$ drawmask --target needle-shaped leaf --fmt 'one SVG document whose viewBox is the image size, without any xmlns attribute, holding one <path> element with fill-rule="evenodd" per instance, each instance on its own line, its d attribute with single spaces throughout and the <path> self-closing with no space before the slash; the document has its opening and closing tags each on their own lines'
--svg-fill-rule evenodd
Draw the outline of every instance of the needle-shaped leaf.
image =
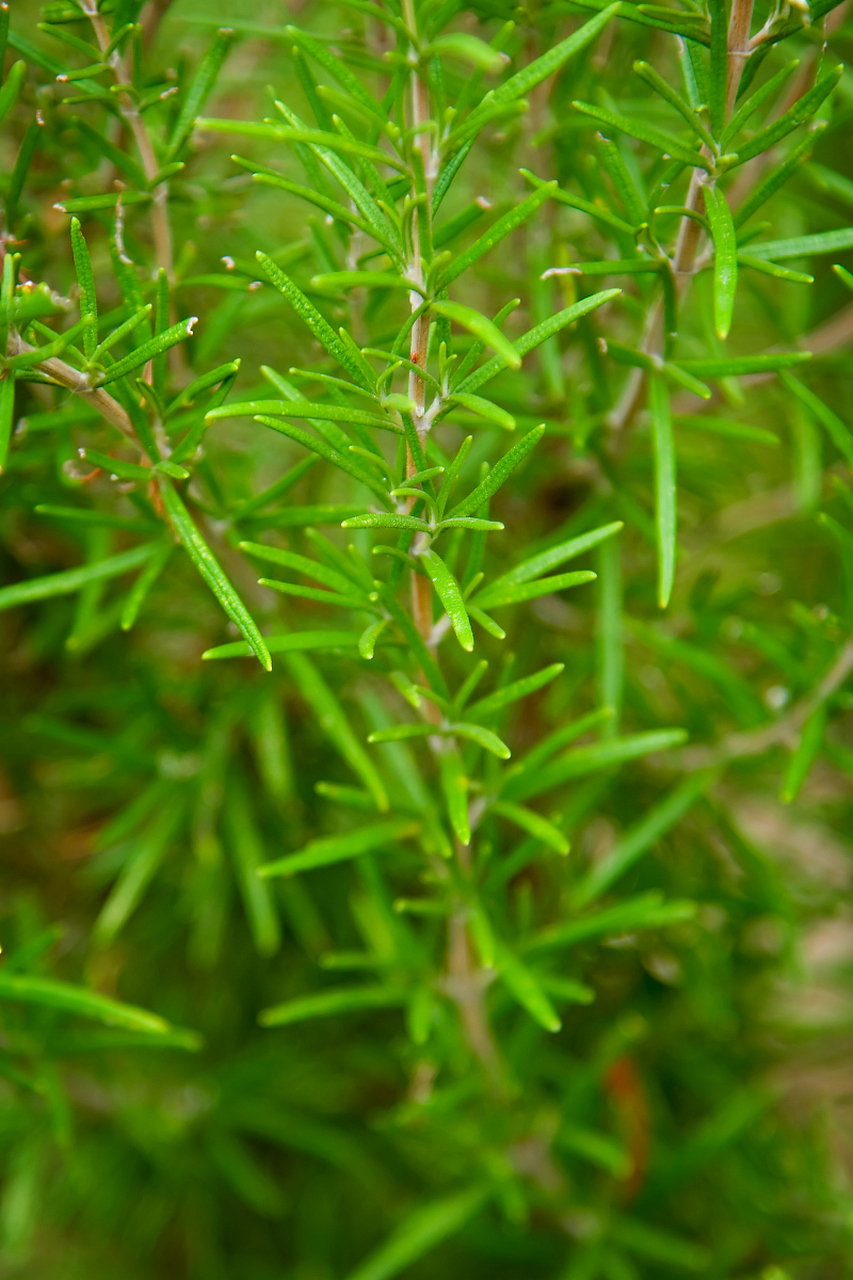
<svg viewBox="0 0 853 1280">
<path fill-rule="evenodd" d="M 120 616 L 120 626 L 123 631 L 131 630 L 137 619 L 141 608 L 154 584 L 166 565 L 174 549 L 172 542 L 167 540 L 142 569 L 127 597 Z"/>
<path fill-rule="evenodd" d="M 568 947 L 591 938 L 630 932 L 642 928 L 658 928 L 694 918 L 697 910 L 696 903 L 689 901 L 665 901 L 660 891 L 651 891 L 627 899 L 596 913 L 546 927 L 528 939 L 524 946 L 525 951 L 544 951 Z"/>
<path fill-rule="evenodd" d="M 561 1029 L 562 1023 L 537 976 L 512 952 L 502 943 L 498 948 L 496 958 L 496 965 L 503 981 L 512 995 L 534 1020 L 547 1031 L 555 1033 Z"/>
<path fill-rule="evenodd" d="M 176 798 L 158 813 L 145 831 L 135 839 L 133 849 L 106 900 L 94 924 L 93 935 L 99 943 L 106 944 L 115 938 L 139 905 L 146 890 L 161 865 L 183 822 L 185 811 L 184 805 Z"/>
<path fill-rule="evenodd" d="M 392 1235 L 347 1276 L 345 1280 L 391 1280 L 434 1249 L 446 1239 L 460 1231 L 483 1206 L 488 1198 L 489 1192 L 482 1188 L 474 1188 L 439 1201 L 429 1202 L 418 1207 L 401 1222 Z"/>
<path fill-rule="evenodd" d="M 665 99 L 683 118 L 695 134 L 713 150 L 714 146 L 713 138 L 697 113 L 681 96 L 676 89 L 645 61 L 636 61 L 633 66 L 634 72 Z"/>
<path fill-rule="evenodd" d="M 460 325 L 468 330 L 485 345 L 490 347 L 503 358 L 505 364 L 514 369 L 521 368 L 521 358 L 513 345 L 491 320 L 472 308 L 456 302 L 440 300 L 431 302 L 431 311 Z"/>
<path fill-rule="evenodd" d="M 502 789 L 502 798 L 518 801 L 526 800 L 562 784 L 566 781 L 606 769 L 644 755 L 666 750 L 684 742 L 687 735 L 681 728 L 645 732 L 607 740 L 573 749 L 561 757 L 539 768 L 514 775 L 508 774 L 506 783 Z"/>
<path fill-rule="evenodd" d="M 528 696 L 560 675 L 565 668 L 563 663 L 555 663 L 529 676 L 505 685 L 486 697 L 469 706 L 468 715 L 479 719 L 496 714 L 515 701 Z"/>
<path fill-rule="evenodd" d="M 617 296 L 622 291 L 615 288 L 599 292 L 557 313 L 539 324 L 515 341 L 513 345 L 517 353 L 522 357 L 538 347 L 563 329 Z M 455 390 L 460 393 L 473 393 L 507 366 L 501 357 L 495 357 L 466 377 Z"/>
<path fill-rule="evenodd" d="M 542 739 L 510 772 L 507 777 L 535 771 L 553 754 L 577 738 L 594 729 L 601 727 L 614 719 L 615 712 L 612 706 L 605 706 L 574 721 L 570 721 Z"/>
<path fill-rule="evenodd" d="M 95 582 L 107 580 L 141 566 L 160 551 L 162 543 L 151 542 L 106 559 L 92 562 L 75 568 L 13 584 L 0 588 L 0 611 L 17 606 L 76 592 Z"/>
<path fill-rule="evenodd" d="M 490 812 L 505 818 L 543 843 L 547 844 L 563 856 L 569 852 L 569 842 L 554 824 L 535 811 L 501 799 L 490 806 Z"/>
<path fill-rule="evenodd" d="M 161 355 L 177 344 L 192 335 L 193 328 L 198 318 L 193 316 L 179 322 L 142 344 L 133 351 L 109 366 L 97 379 L 96 386 L 104 386 L 113 382 Z"/>
<path fill-rule="evenodd" d="M 662 609 L 668 605 L 674 583 L 676 539 L 676 490 L 674 441 L 668 388 L 663 378 L 655 374 L 649 378 L 649 391 L 655 485 L 655 508 L 658 561 L 658 604 Z"/>
<path fill-rule="evenodd" d="M 525 560 L 487 586 L 479 595 L 484 607 L 489 607 L 488 598 L 494 593 L 499 594 L 507 588 L 536 578 L 563 563 L 595 547 L 621 530 L 623 526 L 622 521 L 616 521 L 555 545 L 547 550 Z"/>
<path fill-rule="evenodd" d="M 234 863 L 237 880 L 256 950 L 262 957 L 277 953 L 281 943 L 281 929 L 274 897 L 258 871 L 264 860 L 264 850 L 260 835 L 257 829 L 248 795 L 241 779 L 230 781 L 224 810 L 226 834 Z"/>
<path fill-rule="evenodd" d="M 346 594 L 353 594 L 354 588 L 352 581 L 334 569 L 323 563 L 281 548 L 252 542 L 240 542 L 240 549 L 257 558 L 289 568 L 310 577 L 336 591 Z"/>
<path fill-rule="evenodd" d="M 833 412 L 818 396 L 792 375 L 783 371 L 779 376 L 784 386 L 804 404 L 824 427 L 833 442 L 845 458 L 849 466 L 853 469 L 853 434 L 838 415 Z"/>
<path fill-rule="evenodd" d="M 714 243 L 714 311 L 715 325 L 718 337 L 723 340 L 727 338 L 731 325 L 737 288 L 738 264 L 737 239 L 730 209 L 724 193 L 716 186 L 705 186 L 705 205 Z"/>
<path fill-rule="evenodd" d="M 5 470 L 11 438 L 14 419 L 15 395 L 15 370 L 9 369 L 0 381 L 0 474 Z"/>
<path fill-rule="evenodd" d="M 71 230 L 72 252 L 80 293 L 80 307 L 82 320 L 89 321 L 83 332 L 84 352 L 88 360 L 93 358 L 97 345 L 97 332 L 98 310 L 94 279 L 89 251 L 84 238 L 79 220 L 75 217 L 71 221 Z"/>
<path fill-rule="evenodd" d="M 4 968 L 0 973 L 0 999 L 41 1006 L 93 1019 L 108 1025 L 146 1032 L 155 1035 L 165 1035 L 173 1030 L 169 1022 L 155 1013 L 125 1003 L 95 991 L 57 980 L 30 974 L 26 975 L 6 972 Z"/>
<path fill-rule="evenodd" d="M 174 529 L 195 565 L 228 616 L 243 635 L 260 663 L 267 671 L 271 671 L 271 658 L 257 626 L 194 524 L 183 502 L 171 482 L 164 477 L 159 482 L 161 497 Z"/>
<path fill-rule="evenodd" d="M 799 66 L 799 60 L 794 59 L 785 66 L 756 91 L 747 97 L 743 103 L 733 115 L 722 135 L 720 142 L 724 150 L 728 144 L 747 123 L 756 110 L 775 93 Z"/>
<path fill-rule="evenodd" d="M 333 745 L 362 781 L 373 797 L 379 810 L 387 811 L 389 804 L 385 787 L 372 761 L 353 731 L 339 702 L 311 660 L 302 652 L 288 648 L 286 661 L 300 694 L 308 703 L 317 716 L 320 726 Z M 354 633 L 354 646 L 358 641 L 358 634 Z"/>
<path fill-rule="evenodd" d="M 458 749 L 451 742 L 446 742 L 439 758 L 441 784 L 451 826 L 456 837 L 463 846 L 470 844 L 471 834 L 468 813 L 468 781 Z"/>
<path fill-rule="evenodd" d="M 578 110 L 611 129 L 617 129 L 654 147 L 663 154 L 695 167 L 700 167 L 710 171 L 712 163 L 698 151 L 693 150 L 669 136 L 642 122 L 622 116 L 605 108 L 576 101 L 572 105 Z"/>
<path fill-rule="evenodd" d="M 535 428 L 509 449 L 475 489 L 449 513 L 451 517 L 471 515 L 487 502 L 539 441 L 544 433 L 545 429 L 544 425 Z"/>
<path fill-rule="evenodd" d="M 473 636 L 469 619 L 459 584 L 442 559 L 431 549 L 421 553 L 420 560 L 431 580 L 449 618 L 460 645 L 469 653 L 473 648 Z"/>
<path fill-rule="evenodd" d="M 543 578 L 530 582 L 505 587 L 498 589 L 493 585 L 475 597 L 472 603 L 480 607 L 494 608 L 538 598 L 543 595 L 550 594 L 594 581 L 597 575 L 591 571 L 578 571 Z"/>
<path fill-rule="evenodd" d="M 416 722 L 407 723 L 405 722 L 392 725 L 384 729 L 376 730 L 369 735 L 368 742 L 372 744 L 378 744 L 408 740 L 414 738 L 431 736 L 439 732 L 437 727 L 428 723 Z"/>
<path fill-rule="evenodd" d="M 326 441 L 282 419 L 271 417 L 265 414 L 257 414 L 255 420 L 311 450 L 363 484 L 373 492 L 386 504 L 390 501 L 383 487 L 374 475 L 364 469 L 350 452 L 341 453 Z"/>
<path fill-rule="evenodd" d="M 708 6 L 710 19 L 710 52 L 708 81 L 711 128 L 715 137 L 720 137 L 726 124 L 728 69 L 728 46 L 727 17 L 725 0 L 709 0 Z"/>
<path fill-rule="evenodd" d="M 493 732 L 479 725 L 465 721 L 452 723 L 447 726 L 446 732 L 475 743 L 499 758 L 505 760 L 510 758 L 511 754 L 510 748 Z"/>
<path fill-rule="evenodd" d="M 749 256 L 753 258 L 761 258 L 775 261 L 808 256 L 814 254 L 833 253 L 853 248 L 853 226 L 834 231 L 776 241 L 767 241 L 749 245 Z"/>
<path fill-rule="evenodd" d="M 593 866 L 575 890 L 573 901 L 578 908 L 584 906 L 604 892 L 655 843 L 680 820 L 699 798 L 715 778 L 715 772 L 703 771 L 687 779 L 677 787 L 659 804 L 651 809 L 637 824 L 622 835 L 604 857 Z"/>
<path fill-rule="evenodd" d="M 178 117 L 174 124 L 164 158 L 165 162 L 173 160 L 192 132 L 200 112 L 215 83 L 235 37 L 233 29 L 223 27 L 217 33 L 210 47 L 201 59 L 195 75 L 184 97 Z"/>
<path fill-rule="evenodd" d="M 817 707 L 808 718 L 803 726 L 798 743 L 790 759 L 781 791 L 781 798 L 784 803 L 791 803 L 797 796 L 811 769 L 822 745 L 827 721 L 827 709 L 825 703 Z"/>
<path fill-rule="evenodd" d="M 284 1026 L 311 1019 L 365 1010 L 390 1008 L 403 1006 L 409 997 L 405 990 L 381 986 L 363 986 L 361 987 L 337 988 L 298 998 L 261 1011 L 257 1018 L 261 1026 L 270 1027 Z"/>
<path fill-rule="evenodd" d="M 813 284 L 815 280 L 813 276 L 787 268 L 760 258 L 755 258 L 743 253 L 737 253 L 738 264 L 752 269 L 772 277 L 796 283 Z"/>
<path fill-rule="evenodd" d="M 359 633 L 355 631 L 324 629 L 300 631 L 266 637 L 265 642 L 270 654 L 304 651 L 332 651 L 358 647 Z M 236 657 L 251 657 L 254 653 L 246 641 L 238 641 L 215 647 L 204 652 L 201 658 L 215 660 Z"/>
<path fill-rule="evenodd" d="M 806 362 L 812 358 L 810 352 L 797 351 L 795 352 L 771 352 L 747 356 L 739 356 L 705 359 L 701 358 L 680 360 L 677 362 L 679 367 L 699 377 L 714 378 L 748 375 L 754 373 L 778 371 Z"/>
<path fill-rule="evenodd" d="M 734 216 L 735 226 L 739 228 L 808 160 L 821 135 L 826 129 L 826 122 L 816 122 L 803 139 L 790 150 L 783 163 L 770 171 L 757 185 L 746 200 L 737 210 Z"/>
<path fill-rule="evenodd" d="M 409 819 L 399 819 L 377 823 L 342 835 L 310 841 L 302 850 L 261 866 L 259 872 L 262 877 L 285 876 L 352 859 L 368 852 L 386 847 L 417 833 L 420 824 Z"/>
<path fill-rule="evenodd" d="M 373 391 L 374 387 L 367 383 L 361 365 L 352 358 L 345 345 L 326 320 L 284 271 L 267 255 L 259 251 L 256 257 L 269 280 L 284 296 L 328 353 L 366 390 Z"/>
<path fill-rule="evenodd" d="M 839 65 L 825 75 L 776 121 L 757 132 L 748 142 L 740 143 L 737 150 L 737 163 L 741 164 L 767 151 L 791 132 L 807 121 L 836 86 L 844 70 L 843 66 Z"/>
<path fill-rule="evenodd" d="M 389 625 L 389 619 L 381 619 L 376 622 L 369 624 L 359 639 L 358 645 L 360 656 L 368 660 L 373 659 L 376 643 L 383 630 Z"/>
<path fill-rule="evenodd" d="M 558 187 L 555 181 L 543 185 L 497 220 L 487 232 L 459 255 L 452 262 L 442 273 L 436 287 L 440 290 L 456 279 L 518 227 L 524 225 Z"/>
<path fill-rule="evenodd" d="M 15 102 L 26 79 L 26 61 L 20 60 L 13 64 L 0 91 L 0 123 L 4 119 Z"/>
</svg>

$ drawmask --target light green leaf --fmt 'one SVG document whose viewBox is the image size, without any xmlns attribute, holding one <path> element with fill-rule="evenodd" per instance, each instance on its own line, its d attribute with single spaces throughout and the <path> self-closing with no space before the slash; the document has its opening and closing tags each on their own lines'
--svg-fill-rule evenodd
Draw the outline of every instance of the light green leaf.
<svg viewBox="0 0 853 1280">
<path fill-rule="evenodd" d="M 578 571 L 543 578 L 536 581 L 505 587 L 497 591 L 493 584 L 482 593 L 476 596 L 472 602 L 479 607 L 493 608 L 526 601 L 593 581 L 597 577 L 593 571 Z"/>
<path fill-rule="evenodd" d="M 843 421 L 812 391 L 792 375 L 783 371 L 779 376 L 784 386 L 799 399 L 823 426 L 831 439 L 847 461 L 849 467 L 853 468 L 853 434 Z"/>
<path fill-rule="evenodd" d="M 184 805 L 174 797 L 170 804 L 156 815 L 151 825 L 135 841 L 135 847 L 108 896 L 93 926 L 93 936 L 101 944 L 109 943 L 116 937 L 138 906 L 149 884 L 158 870 L 177 835 L 184 818 Z"/>
<path fill-rule="evenodd" d="M 162 544 L 157 553 L 151 557 L 137 578 L 127 597 L 120 616 L 120 625 L 122 630 L 127 631 L 131 629 L 136 621 L 140 610 L 148 594 L 167 563 L 174 549 L 173 545 L 170 541 Z"/>
<path fill-rule="evenodd" d="M 688 147 L 669 136 L 637 120 L 631 119 L 602 107 L 574 100 L 572 105 L 578 110 L 611 129 L 616 129 L 651 145 L 663 154 L 695 167 L 700 167 L 710 171 L 712 163 L 698 151 Z"/>
<path fill-rule="evenodd" d="M 539 840 L 553 848 L 562 856 L 568 854 L 570 846 L 569 842 L 556 826 L 537 812 L 506 801 L 497 801 L 490 806 L 490 811 L 507 819 Z"/>
<path fill-rule="evenodd" d="M 15 398 L 15 384 L 16 380 L 14 369 L 9 369 L 0 382 L 0 474 L 5 470 L 10 444 L 14 420 Z"/>
<path fill-rule="evenodd" d="M 320 1017 L 333 1016 L 342 1013 L 403 1006 L 407 1002 L 408 992 L 380 986 L 329 989 L 310 996 L 301 997 L 261 1011 L 257 1018 L 260 1025 L 266 1027 L 283 1026 Z"/>
<path fill-rule="evenodd" d="M 609 768 L 644 755 L 666 750 L 683 743 L 688 735 L 683 729 L 661 729 L 610 739 L 574 749 L 550 763 L 536 769 L 527 769 L 522 774 L 509 775 L 502 789 L 502 797 L 514 801 L 526 800 L 562 784 L 567 781 Z"/>
<path fill-rule="evenodd" d="M 737 286 L 738 258 L 736 235 L 731 213 L 725 196 L 717 186 L 705 186 L 705 204 L 715 247 L 714 264 L 714 307 L 715 325 L 718 337 L 723 340 L 727 338 L 731 325 Z"/>
<path fill-rule="evenodd" d="M 286 661 L 301 696 L 307 701 L 318 718 L 320 726 L 335 747 L 372 794 L 380 811 L 387 811 L 389 804 L 385 788 L 373 763 L 351 728 L 342 707 L 310 659 L 302 652 L 288 648 Z M 358 644 L 358 634 L 354 633 L 354 645 Z"/>
<path fill-rule="evenodd" d="M 503 944 L 497 948 L 496 964 L 501 977 L 511 994 L 539 1025 L 549 1032 L 557 1033 L 562 1027 L 561 1021 L 538 979 L 528 967 Z"/>
<path fill-rule="evenodd" d="M 576 907 L 584 906 L 604 892 L 657 841 L 684 816 L 716 777 L 715 772 L 705 771 L 685 780 L 643 818 L 623 835 L 601 860 L 596 863 L 577 887 L 573 896 Z"/>
<path fill-rule="evenodd" d="M 797 351 L 776 353 L 771 352 L 747 356 L 735 356 L 716 359 L 689 359 L 677 361 L 678 367 L 700 377 L 717 378 L 748 375 L 753 373 L 777 371 L 803 363 L 812 358 L 810 352 Z"/>
<path fill-rule="evenodd" d="M 452 828 L 457 838 L 464 847 L 470 844 L 471 835 L 468 814 L 468 779 L 464 772 L 461 757 L 457 749 L 447 742 L 439 758 L 441 783 Z"/>
<path fill-rule="evenodd" d="M 445 732 L 474 742 L 499 758 L 505 760 L 510 758 L 511 752 L 508 746 L 493 732 L 479 725 L 466 722 L 457 722 L 448 725 Z"/>
<path fill-rule="evenodd" d="M 84 351 L 87 359 L 92 359 L 97 345 L 97 329 L 98 311 L 96 294 L 91 262 L 86 242 L 83 236 L 80 221 L 76 217 L 71 219 L 71 230 L 72 252 L 80 293 L 80 309 L 82 319 L 88 322 L 83 331 Z"/>
<path fill-rule="evenodd" d="M 144 564 L 153 556 L 160 553 L 162 544 L 158 542 L 151 542 L 106 559 L 89 563 L 79 567 L 13 584 L 0 588 L 0 611 L 8 608 L 79 591 L 92 583 L 123 574 Z"/>
<path fill-rule="evenodd" d="M 217 33 L 212 44 L 202 58 L 184 98 L 179 115 L 173 127 L 165 155 L 165 162 L 172 161 L 193 130 L 197 118 L 217 78 L 234 39 L 234 31 L 228 28 L 221 28 Z"/>
<path fill-rule="evenodd" d="M 456 32 L 439 36 L 422 51 L 422 58 L 427 59 L 433 56 L 452 56 L 473 66 L 492 72 L 500 71 L 506 60 L 497 50 L 478 38 L 466 33 Z"/>
<path fill-rule="evenodd" d="M 104 386 L 140 367 L 157 356 L 162 354 L 191 335 L 198 318 L 193 316 L 172 326 L 145 342 L 109 367 L 96 380 L 96 386 Z"/>
<path fill-rule="evenodd" d="M 502 215 L 482 237 L 456 257 L 444 271 L 436 285 L 437 290 L 441 290 L 466 271 L 514 230 L 526 222 L 557 188 L 557 183 L 553 182 L 540 187 L 513 209 Z"/>
<path fill-rule="evenodd" d="M 741 164 L 767 151 L 783 138 L 810 118 L 835 87 L 843 74 L 844 66 L 838 65 L 825 75 L 810 89 L 800 97 L 795 104 L 777 120 L 759 131 L 749 140 L 739 144 L 737 150 L 737 163 Z"/>
<path fill-rule="evenodd" d="M 544 425 L 535 428 L 510 448 L 488 473 L 483 481 L 461 502 L 449 512 L 451 517 L 471 515 L 486 503 L 538 442 L 544 433 L 545 429 Z"/>
<path fill-rule="evenodd" d="M 762 259 L 753 257 L 747 254 L 737 253 L 738 264 L 751 268 L 769 276 L 790 282 L 810 284 L 814 283 L 814 277 L 804 273 L 796 271 Z"/>
<path fill-rule="evenodd" d="M 796 237 L 792 239 L 754 243 L 749 244 L 749 256 L 757 259 L 780 260 L 810 256 L 814 254 L 833 253 L 853 248 L 853 228 L 845 228 L 834 231 Z"/>
<path fill-rule="evenodd" d="M 676 495 L 675 454 L 668 388 L 660 375 L 652 375 L 649 380 L 649 392 L 654 456 L 656 525 L 658 556 L 658 603 L 661 608 L 668 606 L 674 582 L 676 538 Z"/>
<path fill-rule="evenodd" d="M 168 479 L 162 478 L 159 482 L 160 492 L 164 505 L 175 530 L 193 562 L 228 616 L 242 633 L 261 665 L 269 672 L 272 666 L 270 655 L 254 621 L 221 568 L 217 560 L 199 533 L 180 497 Z"/>
<path fill-rule="evenodd" d="M 478 719 L 496 714 L 515 701 L 528 696 L 552 681 L 566 669 L 563 663 L 555 663 L 529 676 L 505 685 L 486 697 L 469 706 L 468 714 Z"/>
<path fill-rule="evenodd" d="M 419 1207 L 404 1220 L 388 1240 L 347 1276 L 346 1280 L 391 1280 L 450 1236 L 458 1232 L 484 1205 L 488 1197 L 487 1190 L 475 1188 L 454 1196 Z"/>
<path fill-rule="evenodd" d="M 698 115 L 671 85 L 652 67 L 647 62 L 638 61 L 633 64 L 634 72 L 665 99 L 684 119 L 692 130 L 713 152 L 715 148 L 713 138 Z"/>
<path fill-rule="evenodd" d="M 525 951 L 546 951 L 572 946 L 592 938 L 628 932 L 643 928 L 658 928 L 695 918 L 698 904 L 690 901 L 664 901 L 662 893 L 655 890 L 629 898 L 594 914 L 548 926 L 530 937 L 523 946 Z"/>
<path fill-rule="evenodd" d="M 382 632 L 389 623 L 390 619 L 384 618 L 368 625 L 358 641 L 359 654 L 363 658 L 369 660 L 373 658 L 376 642 Z"/>
<path fill-rule="evenodd" d="M 407 529 L 430 533 L 430 526 L 424 521 L 413 517 L 395 513 L 369 513 L 364 515 L 350 517 L 342 522 L 341 527 L 346 528 L 388 528 Z"/>
<path fill-rule="evenodd" d="M 430 310 L 464 327 L 485 345 L 492 348 L 510 368 L 517 369 L 521 367 L 521 357 L 513 345 L 490 319 L 473 309 L 460 303 L 443 300 L 432 301 Z"/>
<path fill-rule="evenodd" d="M 265 643 L 270 654 L 305 651 L 333 651 L 343 648 L 354 648 L 358 646 L 359 632 L 325 629 L 294 632 L 288 634 L 265 637 Z M 253 657 L 253 651 L 246 641 L 236 641 L 207 650 L 202 655 L 203 659 L 222 659 L 234 657 Z"/>
<path fill-rule="evenodd" d="M 244 784 L 241 779 L 229 781 L 226 802 L 224 808 L 225 830 L 234 863 L 237 880 L 256 950 L 261 956 L 271 956 L 277 952 L 281 943 L 281 929 L 274 898 L 269 887 L 258 873 L 264 861 L 264 850 Z"/>
<path fill-rule="evenodd" d="M 803 726 L 798 744 L 792 754 L 789 762 L 781 792 L 781 798 L 784 803 L 791 803 L 797 796 L 811 769 L 822 745 L 827 721 L 827 709 L 825 703 L 817 707 L 808 718 Z"/>
<path fill-rule="evenodd" d="M 173 1029 L 169 1023 L 158 1015 L 93 991 L 54 979 L 32 975 L 19 975 L 0 970 L 0 1000 L 4 999 L 47 1007 L 94 1019 L 109 1025 L 160 1035 L 172 1034 Z"/>
<path fill-rule="evenodd" d="M 259 867 L 259 873 L 262 877 L 285 876 L 352 859 L 370 851 L 390 845 L 417 833 L 419 824 L 408 819 L 398 819 L 374 824 L 345 834 L 311 841 L 300 851 Z"/>
<path fill-rule="evenodd" d="M 515 418 L 508 412 L 492 402 L 478 396 L 465 393 L 457 392 L 445 398 L 446 403 L 459 406 L 487 420 L 492 421 L 506 430 L 514 430 L 516 425 Z"/>
<path fill-rule="evenodd" d="M 420 560 L 430 578 L 450 620 L 454 631 L 461 646 L 469 653 L 473 648 L 473 636 L 469 619 L 459 584 L 438 555 L 430 549 L 421 554 Z"/>
</svg>

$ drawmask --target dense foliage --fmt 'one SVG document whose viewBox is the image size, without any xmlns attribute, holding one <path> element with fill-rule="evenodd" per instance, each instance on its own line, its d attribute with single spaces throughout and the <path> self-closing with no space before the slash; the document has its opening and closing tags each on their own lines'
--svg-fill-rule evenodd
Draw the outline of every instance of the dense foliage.
<svg viewBox="0 0 853 1280">
<path fill-rule="evenodd" d="M 262 6 L 159 0 L 0 5 L 3 234 L 0 477 L 2 680 L 0 971 L 0 1276 L 215 1280 L 635 1279 L 662 1275 L 817 1280 L 853 1275 L 849 1037 L 851 696 L 853 597 L 853 433 L 848 425 L 853 184 L 846 5 L 672 2 L 361 0 Z"/>
</svg>

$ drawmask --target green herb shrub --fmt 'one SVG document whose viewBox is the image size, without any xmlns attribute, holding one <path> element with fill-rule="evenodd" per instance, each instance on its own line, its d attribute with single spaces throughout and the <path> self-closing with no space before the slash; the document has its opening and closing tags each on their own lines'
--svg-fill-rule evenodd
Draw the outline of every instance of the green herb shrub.
<svg viewBox="0 0 853 1280">
<path fill-rule="evenodd" d="M 389 1280 L 632 1280 L 693 1275 L 734 1280 L 830 1280 L 853 1275 L 850 1097 L 850 675 L 853 670 L 853 435 L 849 426 L 853 175 L 845 5 L 699 2 L 348 0 L 262 7 L 149 0 L 0 5 L 3 234 L 0 399 L 0 624 L 3 633 L 0 958 L 0 1275 L 30 1280 Z"/>
</svg>

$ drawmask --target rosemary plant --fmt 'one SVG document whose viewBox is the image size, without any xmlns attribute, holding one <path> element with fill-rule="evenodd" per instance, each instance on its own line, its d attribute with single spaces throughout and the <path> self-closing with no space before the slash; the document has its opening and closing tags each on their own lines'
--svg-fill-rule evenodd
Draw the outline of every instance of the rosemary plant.
<svg viewBox="0 0 853 1280">
<path fill-rule="evenodd" d="M 853 764 L 845 684 L 853 668 L 853 436 L 840 410 L 850 323 L 851 178 L 842 168 L 849 88 L 835 53 L 847 38 L 841 6 L 662 5 L 342 0 L 294 8 L 298 26 L 148 0 L 53 0 L 36 13 L 0 4 L 0 117 L 5 133 L 0 422 L 8 705 L 4 955 L 0 968 L 0 1244 L 8 1276 L 83 1275 L 383 1280 L 396 1274 L 625 1280 L 664 1273 L 778 1280 L 851 1274 L 853 1196 L 839 1150 L 812 1121 L 806 1073 L 808 948 L 849 882 L 842 824 Z"/>
</svg>

